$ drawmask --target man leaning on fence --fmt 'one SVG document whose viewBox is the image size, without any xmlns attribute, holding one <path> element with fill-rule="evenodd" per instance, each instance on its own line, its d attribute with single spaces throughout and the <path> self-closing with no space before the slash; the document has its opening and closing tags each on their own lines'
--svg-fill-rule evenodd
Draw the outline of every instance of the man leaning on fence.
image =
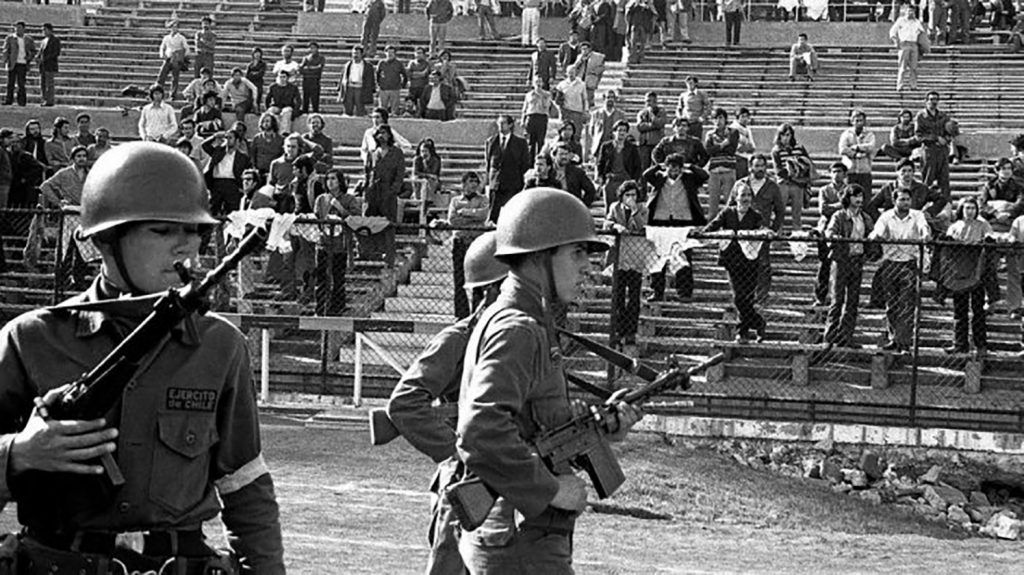
<svg viewBox="0 0 1024 575">
<path fill-rule="evenodd" d="M 448 222 L 454 228 L 452 248 L 454 297 L 454 311 L 456 318 L 461 319 L 466 317 L 471 313 L 469 300 L 465 292 L 461 287 L 465 282 L 463 263 L 468 247 L 481 232 L 459 228 L 482 227 L 487 220 L 490 212 L 490 203 L 486 194 L 482 193 L 480 177 L 474 172 L 470 171 L 462 175 L 462 193 L 453 197 L 449 203 Z"/>
<path fill-rule="evenodd" d="M 745 185 L 753 192 L 752 207 L 761 217 L 763 226 L 777 233 L 781 231 L 784 219 L 785 207 L 779 185 L 767 175 L 768 157 L 763 154 L 755 154 L 749 164 L 750 174 L 735 183 L 726 204 L 736 206 L 736 191 Z M 766 302 L 771 288 L 772 270 L 770 249 L 765 249 L 760 252 L 758 259 L 757 284 L 755 294 L 755 301 L 762 304 Z"/>
<path fill-rule="evenodd" d="M 861 186 L 854 184 L 842 188 L 840 195 L 840 208 L 832 214 L 824 230 L 830 262 L 830 303 L 827 326 L 824 333 L 824 340 L 827 347 L 833 346 L 847 348 L 857 347 L 853 340 L 859 304 L 859 296 L 864 264 L 868 254 L 868 244 L 833 240 L 865 240 L 874 227 L 874 220 L 863 211 L 864 191 Z"/>
<path fill-rule="evenodd" d="M 68 209 L 76 211 L 81 202 L 83 186 L 89 170 L 89 155 L 86 147 L 79 145 L 74 148 L 71 153 L 72 164 L 59 170 L 55 174 L 40 185 L 40 207 L 47 209 Z M 88 285 L 87 277 L 88 269 L 75 240 L 67 241 L 60 269 L 63 278 L 70 281 L 71 288 L 76 291 L 85 289 Z M 33 267 L 37 264 L 40 254 L 42 238 L 38 226 L 42 225 L 42 214 L 37 214 L 34 218 L 25 250 L 25 261 Z M 63 225 L 72 225 L 73 219 L 67 219 Z M 65 233 L 63 237 L 71 237 L 69 233 Z"/>
<path fill-rule="evenodd" d="M 643 174 L 644 181 L 652 190 L 647 205 L 649 217 L 647 224 L 651 226 L 678 227 L 705 226 L 707 220 L 699 201 L 699 190 L 709 179 L 708 173 L 699 166 L 686 163 L 685 158 L 682 154 L 672 154 L 666 159 L 664 170 L 655 165 Z M 687 249 L 683 253 L 688 264 L 679 268 L 674 275 L 674 285 L 680 299 L 685 302 L 692 300 L 693 288 L 692 251 Z M 652 302 L 664 300 L 668 263 L 664 268 L 651 274 L 650 282 L 653 293 L 648 300 Z"/>
<path fill-rule="evenodd" d="M 644 252 L 640 248 L 640 243 L 646 240 L 642 237 L 633 237 L 643 234 L 649 216 L 648 207 L 638 201 L 638 183 L 630 180 L 623 183 L 617 191 L 618 200 L 609 206 L 603 229 L 613 230 L 620 236 L 614 247 L 608 253 L 608 264 L 615 263 L 612 298 L 614 331 L 616 337 L 622 345 L 635 345 L 639 320 L 641 288 L 642 290 Z M 662 279 L 662 289 L 664 289 L 664 279 Z"/>
<path fill-rule="evenodd" d="M 917 275 L 921 272 L 918 266 L 921 250 L 917 245 L 882 243 L 882 262 L 876 272 L 885 300 L 888 340 L 882 345 L 882 349 L 903 353 L 909 351 L 912 343 L 914 311 L 919 302 Z M 931 239 L 931 230 L 922 212 L 911 208 L 912 199 L 911 190 L 900 187 L 895 193 L 895 207 L 881 214 L 869 237 L 874 240 L 891 241 L 925 241 Z"/>
</svg>

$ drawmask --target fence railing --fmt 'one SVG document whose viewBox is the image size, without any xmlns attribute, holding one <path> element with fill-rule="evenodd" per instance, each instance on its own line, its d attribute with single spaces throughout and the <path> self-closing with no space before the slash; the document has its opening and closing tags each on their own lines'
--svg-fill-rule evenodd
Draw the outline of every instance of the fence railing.
<svg viewBox="0 0 1024 575">
<path fill-rule="evenodd" d="M 982 243 L 824 240 L 807 235 L 776 237 L 759 232 L 741 236 L 702 233 L 686 228 L 649 228 L 644 235 L 603 235 L 614 248 L 596 260 L 582 297 L 570 309 L 566 327 L 623 350 L 658 368 L 671 361 L 696 362 L 721 352 L 729 358 L 684 392 L 668 395 L 656 407 L 663 412 L 792 420 L 1024 431 L 1024 382 L 1021 378 L 1021 275 L 1024 244 L 1009 242 L 1006 235 Z M 446 226 L 398 225 L 358 218 L 345 221 L 300 219 L 274 239 L 274 249 L 247 260 L 214 298 L 214 309 L 225 313 L 253 337 L 254 367 L 274 393 L 294 391 L 361 397 L 387 396 L 401 369 L 409 365 L 438 330 L 471 307 L 472 294 L 460 298 L 452 229 Z M 7 261 L 0 292 L 5 317 L 62 299 L 96 273 L 95 250 L 73 238 L 77 215 L 52 212 L 5 210 L 0 220 Z M 611 388 L 638 383 L 577 346 L 563 341 L 567 369 Z M 239 215 L 217 229 L 203 245 L 200 272 L 231 247 L 230 228 L 241 229 L 247 219 Z"/>
</svg>

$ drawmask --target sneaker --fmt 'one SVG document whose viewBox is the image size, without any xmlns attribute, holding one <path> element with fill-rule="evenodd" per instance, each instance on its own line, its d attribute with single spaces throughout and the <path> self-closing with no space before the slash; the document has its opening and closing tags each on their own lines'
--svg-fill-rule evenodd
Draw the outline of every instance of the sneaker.
<svg viewBox="0 0 1024 575">
<path fill-rule="evenodd" d="M 887 351 L 899 351 L 900 347 L 895 341 L 889 341 L 884 344 L 880 346 L 880 349 Z"/>
<path fill-rule="evenodd" d="M 744 332 L 740 332 L 742 333 L 737 333 L 733 342 L 741 344 L 748 343 L 750 340 L 749 334 Z"/>
<path fill-rule="evenodd" d="M 952 355 L 968 353 L 969 350 L 965 347 L 955 345 L 944 348 L 944 352 L 950 355 Z"/>
</svg>

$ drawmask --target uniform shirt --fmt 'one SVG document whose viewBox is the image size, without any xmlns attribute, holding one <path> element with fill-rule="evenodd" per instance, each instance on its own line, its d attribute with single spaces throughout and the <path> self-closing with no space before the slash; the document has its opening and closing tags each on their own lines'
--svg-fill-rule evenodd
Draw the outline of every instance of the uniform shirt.
<svg viewBox="0 0 1024 575">
<path fill-rule="evenodd" d="M 40 185 L 40 192 L 55 206 L 61 205 L 61 200 L 72 206 L 80 205 L 83 185 L 87 174 L 87 170 L 79 170 L 73 165 L 58 170 L 55 174 Z"/>
<path fill-rule="evenodd" d="M 455 455 L 455 445 L 456 441 L 454 429 L 439 417 L 432 406 L 435 399 L 452 400 L 457 399 L 462 376 L 465 350 L 478 314 L 473 314 L 444 329 L 432 338 L 425 349 L 410 366 L 394 389 L 387 405 L 387 413 L 395 426 L 413 447 L 439 463 Z"/>
<path fill-rule="evenodd" d="M 841 134 L 838 145 L 838 150 L 843 163 L 847 166 L 849 173 L 862 174 L 870 174 L 872 169 L 872 159 L 876 150 L 876 140 L 873 132 L 865 129 L 858 135 L 852 126 Z M 854 150 L 854 146 L 859 146 L 858 150 Z"/>
<path fill-rule="evenodd" d="M 0 330 L 0 433 L 0 501 L 18 500 L 19 519 L 25 526 L 45 530 L 64 529 L 115 532 L 196 528 L 217 516 L 223 499 L 223 516 L 231 544 L 258 573 L 284 573 L 280 528 L 272 481 L 262 455 L 255 395 L 248 352 L 241 332 L 216 314 L 190 315 L 175 329 L 156 354 L 146 359 L 134 382 L 123 393 L 121 406 L 109 420 L 119 429 L 115 458 L 126 480 L 110 505 L 98 505 L 82 491 L 67 489 L 32 498 L 31 487 L 7 468 L 12 441 L 32 409 L 34 397 L 75 379 L 101 359 L 151 310 L 152 302 L 140 304 L 113 300 L 115 291 L 100 276 L 89 289 L 64 303 L 108 302 L 92 310 L 44 308 L 25 313 Z"/>
<path fill-rule="evenodd" d="M 164 59 L 168 59 L 176 52 L 180 51 L 187 55 L 188 53 L 188 45 L 187 40 L 181 33 L 171 32 L 163 37 L 159 50 L 160 57 Z"/>
<path fill-rule="evenodd" d="M 539 286 L 519 276 L 513 271 L 503 283 L 500 296 L 478 321 L 468 343 L 459 402 L 457 453 L 469 471 L 474 473 L 500 496 L 490 514 L 500 521 L 511 519 L 511 506 L 528 520 L 544 514 L 559 489 L 558 480 L 535 453 L 530 441 L 543 428 L 555 428 L 571 419 L 561 356 L 556 349 L 557 343 L 549 335 L 549 312 L 545 310 Z"/>
<path fill-rule="evenodd" d="M 875 225 L 870 237 L 871 239 L 894 240 L 930 240 L 930 229 L 923 213 L 919 210 L 911 209 L 905 217 L 898 216 L 895 208 L 882 213 Z M 914 245 L 892 244 L 882 243 L 883 260 L 898 262 L 916 261 L 918 257 L 918 246 Z"/>
<path fill-rule="evenodd" d="M 174 109 L 169 105 L 162 103 L 157 107 L 154 102 L 144 106 L 141 111 L 138 125 L 139 137 L 144 140 L 148 138 L 157 138 L 170 139 L 177 131 L 177 121 Z"/>
</svg>

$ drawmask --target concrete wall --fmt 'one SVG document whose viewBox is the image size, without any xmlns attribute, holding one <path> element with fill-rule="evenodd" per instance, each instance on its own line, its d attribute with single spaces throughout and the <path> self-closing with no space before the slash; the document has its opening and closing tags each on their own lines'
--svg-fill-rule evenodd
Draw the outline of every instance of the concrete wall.
<svg viewBox="0 0 1024 575">
<path fill-rule="evenodd" d="M 835 46 L 890 46 L 887 36 L 889 27 L 888 23 L 744 22 L 742 29 L 741 44 L 748 46 L 773 46 L 786 47 L 792 44 L 799 32 L 806 32 L 812 44 Z M 300 13 L 296 27 L 298 35 L 314 37 L 348 37 L 361 35 L 363 18 L 361 14 L 339 13 Z M 426 40 L 428 36 L 426 18 L 419 14 L 389 14 L 382 24 L 381 41 L 386 43 L 389 39 Z M 697 45 L 724 45 L 724 22 L 695 22 L 690 25 L 691 37 Z M 455 40 L 474 40 L 478 38 L 478 26 L 475 16 L 458 16 L 448 25 L 448 38 Z M 542 18 L 541 23 L 541 36 L 560 41 L 567 35 L 568 27 L 565 18 Z M 506 16 L 497 20 L 502 35 L 518 37 L 520 33 L 520 19 Z"/>
<path fill-rule="evenodd" d="M 84 22 L 85 11 L 83 7 L 53 4 L 54 5 L 43 5 L 25 4 L 3 1 L 0 5 L 1 21 L 8 22 L 24 21 L 30 26 L 36 26 L 48 22 L 58 28 L 64 26 L 82 26 Z M 9 30 L 3 30 L 5 36 Z"/>
</svg>

